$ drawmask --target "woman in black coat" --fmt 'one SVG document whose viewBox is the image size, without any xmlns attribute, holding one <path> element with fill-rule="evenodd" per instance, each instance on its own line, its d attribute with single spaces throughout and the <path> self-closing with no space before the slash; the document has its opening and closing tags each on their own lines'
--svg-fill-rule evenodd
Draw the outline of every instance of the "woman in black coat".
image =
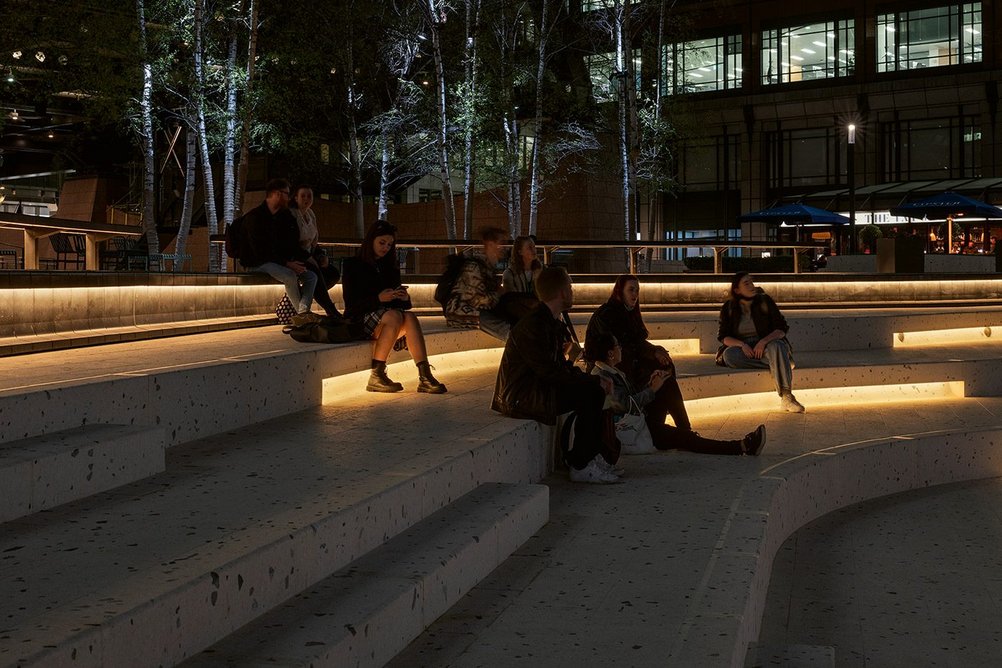
<svg viewBox="0 0 1002 668">
<path fill-rule="evenodd" d="M 623 274 L 616 280 L 610 299 L 594 313 L 587 327 L 585 350 L 599 335 L 610 334 L 616 338 L 622 348 L 622 359 L 616 367 L 625 373 L 630 383 L 637 387 L 647 387 L 656 371 L 666 376 L 663 383 L 645 412 L 648 425 L 655 434 L 665 422 L 666 416 L 670 414 L 677 429 L 691 432 L 691 425 L 675 375 L 674 364 L 665 348 L 652 344 L 648 339 L 648 331 L 643 321 L 639 300 L 640 293 L 639 280 L 635 275 Z"/>
<path fill-rule="evenodd" d="M 342 278 L 346 317 L 360 323 L 365 335 L 374 340 L 371 366 L 372 370 L 366 389 L 375 392 L 397 392 L 403 389 L 402 385 L 389 379 L 386 373 L 386 361 L 391 349 L 405 347 L 397 342 L 404 342 L 417 366 L 419 373 L 418 392 L 442 394 L 448 390 L 433 376 L 428 362 L 424 336 L 416 315 L 410 311 L 411 304 L 406 285 L 402 285 L 395 249 L 396 227 L 381 220 L 373 224 L 367 232 L 357 256 L 344 261 Z"/>
<path fill-rule="evenodd" d="M 789 327 L 774 300 L 754 285 L 752 278 L 747 272 L 738 272 L 732 279 L 729 298 L 722 306 L 719 319 L 718 340 L 722 343 L 718 353 L 718 364 L 732 368 L 770 369 L 783 410 L 791 412 L 804 412 L 805 408 L 792 393 L 793 370 L 792 349 L 786 337 Z"/>
</svg>

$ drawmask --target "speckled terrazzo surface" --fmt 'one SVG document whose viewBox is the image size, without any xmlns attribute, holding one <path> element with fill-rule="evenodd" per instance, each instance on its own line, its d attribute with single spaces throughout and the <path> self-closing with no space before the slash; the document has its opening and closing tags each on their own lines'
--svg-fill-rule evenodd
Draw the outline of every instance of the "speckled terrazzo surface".
<svg viewBox="0 0 1002 668">
<path fill-rule="evenodd" d="M 416 666 L 588 666 L 599 656 L 618 666 L 664 666 L 696 592 L 707 575 L 707 564 L 742 482 L 757 476 L 761 469 L 810 450 L 872 437 L 936 430 L 948 423 L 973 428 L 1002 424 L 1002 398 L 969 398 L 861 408 L 845 407 L 811 408 L 802 416 L 771 411 L 760 415 L 769 431 L 769 443 L 761 459 L 718 457 L 676 452 L 626 459 L 627 483 L 608 487 L 573 486 L 560 475 L 551 476 L 551 523 L 390 663 L 393 668 Z M 748 414 L 700 418 L 695 428 L 708 437 L 731 437 L 751 428 Z M 1002 592 L 1002 584 L 994 582 L 995 601 Z M 986 586 L 981 580 L 957 584 Z"/>
<path fill-rule="evenodd" d="M 940 666 L 997 666 L 1002 660 L 1002 530 L 1002 481 L 997 479 L 948 485 L 874 500 L 831 514 L 799 530 L 785 542 L 776 557 L 760 639 L 763 650 L 799 644 L 830 649 L 837 668 Z"/>
</svg>

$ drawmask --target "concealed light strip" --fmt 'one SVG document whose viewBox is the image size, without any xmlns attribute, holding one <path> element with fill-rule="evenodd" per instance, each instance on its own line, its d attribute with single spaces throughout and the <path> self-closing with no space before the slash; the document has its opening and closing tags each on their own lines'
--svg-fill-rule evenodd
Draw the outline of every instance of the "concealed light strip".
<svg viewBox="0 0 1002 668">
<path fill-rule="evenodd" d="M 891 405 L 896 404 L 913 405 L 918 401 L 930 401 L 963 398 L 965 393 L 963 380 L 938 382 L 827 388 L 794 388 L 798 401 L 807 407 L 808 414 L 815 408 L 849 407 L 856 408 L 866 405 Z M 742 412 L 762 414 L 780 412 L 779 396 L 772 392 L 765 392 L 686 400 L 687 413 L 691 416 L 706 417 Z"/>
<path fill-rule="evenodd" d="M 993 336 L 993 329 L 989 326 L 976 327 L 910 332 L 896 332 L 893 336 L 893 347 L 911 347 L 928 345 L 987 342 Z M 996 341 L 1000 340 L 998 335 L 1002 332 L 996 332 Z"/>
</svg>

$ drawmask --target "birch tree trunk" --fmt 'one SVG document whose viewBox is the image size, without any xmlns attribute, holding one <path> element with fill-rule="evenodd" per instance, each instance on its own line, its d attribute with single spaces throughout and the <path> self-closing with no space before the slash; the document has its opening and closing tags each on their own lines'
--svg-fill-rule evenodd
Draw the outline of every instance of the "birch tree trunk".
<svg viewBox="0 0 1002 668">
<path fill-rule="evenodd" d="M 541 17 L 538 41 L 538 61 L 536 75 L 536 89 L 534 131 L 534 137 L 531 161 L 528 234 L 535 235 L 538 228 L 538 211 L 542 193 L 542 177 L 540 173 L 541 154 L 544 140 L 543 123 L 543 87 L 547 55 L 546 51 L 549 34 L 549 22 L 550 0 L 542 0 Z"/>
<path fill-rule="evenodd" d="M 477 116 L 476 101 L 478 67 L 477 60 L 477 38 L 480 8 L 480 0 L 466 0 L 466 43 L 465 52 L 467 105 L 474 107 L 466 109 L 465 120 L 465 129 L 464 212 L 463 225 L 461 233 L 462 238 L 466 238 L 471 234 L 473 226 L 473 202 L 475 190 L 475 174 L 474 167 L 475 159 L 474 120 Z"/>
<path fill-rule="evenodd" d="M 381 145 L 380 174 L 380 184 L 378 202 L 378 219 L 383 220 L 387 220 L 389 202 L 388 191 L 388 186 L 391 154 L 390 153 L 390 138 L 385 130 L 384 130 L 380 137 Z"/>
<path fill-rule="evenodd" d="M 249 101 L 253 100 L 252 91 L 254 84 L 256 53 L 258 30 L 259 1 L 255 0 L 249 0 L 249 7 L 247 12 L 248 20 L 248 54 L 244 97 L 246 109 L 242 119 L 241 138 L 239 153 L 239 165 L 234 196 L 234 206 L 237 211 L 242 211 L 243 198 L 245 193 L 250 149 L 250 135 L 254 112 L 253 104 Z"/>
<path fill-rule="evenodd" d="M 444 21 L 445 6 L 437 7 L 437 0 L 425 0 L 424 8 L 431 36 L 437 83 L 438 131 L 438 153 L 443 193 L 444 216 L 447 238 L 456 240 L 456 221 L 449 163 L 448 138 L 448 111 L 446 94 L 447 90 L 439 28 L 439 24 Z"/>
<path fill-rule="evenodd" d="M 354 209 L 354 217 L 355 231 L 358 238 L 363 238 L 365 233 L 364 208 L 364 197 L 362 187 L 362 161 L 357 128 L 353 120 L 350 124 L 349 149 L 349 161 L 352 172 L 351 187 Z"/>
<path fill-rule="evenodd" d="M 152 113 L 153 72 L 147 49 L 147 30 L 144 0 L 136 0 L 136 4 L 142 59 L 143 83 L 140 104 L 141 121 L 142 127 L 140 141 L 144 159 L 142 228 L 147 242 L 147 252 L 151 254 L 159 253 L 159 241 L 156 224 L 154 135 Z"/>
<path fill-rule="evenodd" d="M 226 127 L 224 145 L 223 180 L 223 230 L 234 221 L 235 207 L 235 197 L 234 159 L 237 107 L 236 59 L 237 55 L 237 32 L 234 28 L 230 37 L 227 62 L 227 86 Z"/>
<path fill-rule="evenodd" d="M 503 119 L 506 148 L 506 154 L 509 161 L 507 168 L 507 204 L 509 231 L 512 238 L 521 235 L 521 177 L 519 170 L 521 159 L 518 124 L 517 119 L 513 113 L 510 117 L 507 113 Z"/>
<path fill-rule="evenodd" d="M 175 244 L 175 252 L 178 259 L 173 266 L 176 273 L 180 264 L 180 256 L 185 253 L 187 240 L 190 231 L 193 211 L 197 165 L 197 150 L 196 133 L 189 123 L 185 123 L 186 141 L 186 152 L 185 185 L 182 210 L 179 227 Z"/>
<path fill-rule="evenodd" d="M 632 83 L 629 78 L 629 46 L 625 40 L 625 24 L 628 19 L 629 0 L 615 0 L 614 13 L 614 35 L 616 52 L 615 74 L 619 88 L 618 94 L 619 100 L 618 110 L 619 124 L 619 147 L 622 171 L 623 218 L 624 239 L 631 242 L 633 229 L 632 185 L 633 167 L 632 163 L 629 127 L 630 123 L 630 90 Z M 627 268 L 630 264 L 631 250 L 626 248 L 625 253 Z"/>
<path fill-rule="evenodd" d="M 210 237 L 208 252 L 209 264 L 209 272 L 225 272 L 226 268 L 225 248 L 223 244 L 215 244 L 211 242 L 211 236 L 219 233 L 219 222 L 216 209 L 214 180 L 212 171 L 208 141 L 205 109 L 204 38 L 204 0 L 195 0 L 194 19 L 194 62 L 196 85 L 195 103 L 198 141 L 204 182 L 205 207 L 209 237 Z"/>
</svg>

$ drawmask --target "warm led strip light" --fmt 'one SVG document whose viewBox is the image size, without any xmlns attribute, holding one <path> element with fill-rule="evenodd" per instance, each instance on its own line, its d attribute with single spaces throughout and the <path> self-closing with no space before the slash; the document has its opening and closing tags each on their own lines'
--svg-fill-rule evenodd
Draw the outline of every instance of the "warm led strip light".
<svg viewBox="0 0 1002 668">
<path fill-rule="evenodd" d="M 917 401 L 925 401 L 963 398 L 965 394 L 964 381 L 945 381 L 939 382 L 847 387 L 795 389 L 796 398 L 808 409 L 841 406 L 883 405 L 900 403 L 913 404 Z M 703 417 L 740 412 L 752 412 L 763 413 L 780 411 L 779 397 L 774 392 L 765 392 L 686 400 L 686 408 L 689 415 Z"/>
<path fill-rule="evenodd" d="M 936 344 L 950 344 L 983 342 L 991 339 L 993 331 L 989 325 L 982 327 L 975 327 L 912 332 L 896 332 L 893 336 L 893 347 L 909 347 Z"/>
<path fill-rule="evenodd" d="M 700 355 L 700 339 L 668 339 L 666 340 L 653 340 L 652 343 L 662 346 L 673 356 L 682 355 Z"/>
<path fill-rule="evenodd" d="M 434 355 L 430 359 L 436 377 L 448 385 L 448 378 L 442 377 L 453 372 L 466 372 L 490 369 L 496 372 L 500 364 L 503 348 L 490 348 L 464 351 Z M 357 401 L 363 394 L 373 399 L 373 393 L 366 393 L 365 387 L 370 374 L 369 369 L 345 374 L 325 379 L 322 388 L 322 402 L 336 404 L 348 400 Z M 389 363 L 387 373 L 392 379 L 405 385 L 404 393 L 412 392 L 417 383 L 417 369 L 413 362 L 405 354 L 393 353 L 391 359 L 400 360 Z M 489 406 L 485 406 L 484 410 L 489 410 Z"/>
</svg>

